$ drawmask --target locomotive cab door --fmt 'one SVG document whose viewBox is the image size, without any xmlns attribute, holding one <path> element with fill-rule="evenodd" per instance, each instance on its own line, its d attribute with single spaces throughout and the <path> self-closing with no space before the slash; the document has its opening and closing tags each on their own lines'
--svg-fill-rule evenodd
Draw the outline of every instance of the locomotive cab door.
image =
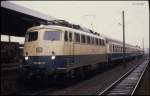
<svg viewBox="0 0 150 96">
<path fill-rule="evenodd" d="M 73 33 L 74 32 L 66 31 L 64 33 L 64 47 L 63 51 L 64 49 L 64 54 L 68 55 L 66 57 L 67 66 L 69 67 L 70 66 L 71 67 L 74 63 L 74 42 L 73 44 L 74 39 L 73 36 L 74 38 Z"/>
<path fill-rule="evenodd" d="M 70 32 L 68 33 L 69 37 L 69 55 L 72 56 L 74 55 L 74 49 L 73 46 L 74 48 L 73 43 L 74 41 L 73 34 L 74 33 Z"/>
</svg>

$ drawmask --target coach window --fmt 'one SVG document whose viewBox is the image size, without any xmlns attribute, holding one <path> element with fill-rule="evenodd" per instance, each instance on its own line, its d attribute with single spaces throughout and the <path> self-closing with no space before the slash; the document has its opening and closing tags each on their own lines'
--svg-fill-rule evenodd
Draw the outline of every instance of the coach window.
<svg viewBox="0 0 150 96">
<path fill-rule="evenodd" d="M 120 53 L 121 51 L 121 45 L 120 47 Z"/>
<path fill-rule="evenodd" d="M 75 38 L 75 42 L 80 42 L 80 34 L 76 33 L 74 34 Z"/>
<path fill-rule="evenodd" d="M 68 41 L 68 33 L 69 32 L 65 31 L 64 38 L 65 41 Z"/>
<path fill-rule="evenodd" d="M 52 31 L 46 31 L 44 34 L 44 40 L 47 40 L 56 41 L 60 40 L 60 35 L 61 33 L 60 32 Z"/>
<path fill-rule="evenodd" d="M 90 44 L 90 38 L 91 37 L 87 36 L 87 43 Z"/>
<path fill-rule="evenodd" d="M 111 53 L 111 45 L 109 45 L 109 49 Z"/>
<path fill-rule="evenodd" d="M 119 51 L 118 48 L 118 46 L 116 46 L 117 48 L 116 47 L 117 53 Z"/>
<path fill-rule="evenodd" d="M 69 32 L 69 41 L 72 41 L 72 34 L 73 33 Z"/>
<path fill-rule="evenodd" d="M 115 52 L 115 46 L 113 44 L 113 52 Z"/>
<path fill-rule="evenodd" d="M 81 43 L 85 43 L 85 35 L 81 35 Z"/>
<path fill-rule="evenodd" d="M 111 43 L 111 52 L 113 52 L 113 47 Z"/>
</svg>

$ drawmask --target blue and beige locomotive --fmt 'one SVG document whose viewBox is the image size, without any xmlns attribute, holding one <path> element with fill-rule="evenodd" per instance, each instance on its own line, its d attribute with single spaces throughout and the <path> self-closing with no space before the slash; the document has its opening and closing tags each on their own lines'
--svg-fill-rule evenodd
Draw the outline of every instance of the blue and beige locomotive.
<svg viewBox="0 0 150 96">
<path fill-rule="evenodd" d="M 112 54 L 116 54 L 117 50 L 115 51 L 110 51 L 112 50 L 110 46 L 119 45 L 120 47 L 121 48 L 121 43 L 115 42 L 104 37 L 99 35 L 98 33 L 92 31 L 92 30 L 82 27 L 78 25 L 69 24 L 63 21 L 62 25 L 61 21 L 53 21 L 52 24 L 37 26 L 28 29 L 26 33 L 25 39 L 24 50 L 24 59 L 23 66 L 22 68 L 24 73 L 28 76 L 35 76 L 39 75 L 42 76 L 46 76 L 54 74 L 68 74 L 81 71 L 84 70 L 90 70 L 97 69 L 98 66 L 102 65 L 107 64 L 108 60 L 112 60 L 114 59 L 113 55 L 114 56 L 118 58 L 117 56 Z M 132 45 L 132 52 L 135 49 Z M 121 53 L 121 49 L 120 50 L 120 54 L 117 55 L 123 55 Z"/>
</svg>

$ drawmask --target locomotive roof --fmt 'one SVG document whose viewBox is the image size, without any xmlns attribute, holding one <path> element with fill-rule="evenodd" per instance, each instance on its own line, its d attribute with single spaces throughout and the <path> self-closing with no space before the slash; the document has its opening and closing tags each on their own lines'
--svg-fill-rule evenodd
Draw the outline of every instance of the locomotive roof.
<svg viewBox="0 0 150 96">
<path fill-rule="evenodd" d="M 76 29 L 63 26 L 53 25 L 42 25 L 40 26 L 36 26 L 32 27 L 27 30 L 28 31 L 36 30 L 46 28 L 47 29 L 51 28 L 51 29 L 64 30 L 70 30 L 71 32 L 71 30 L 75 32 L 84 34 L 88 34 L 92 36 L 104 39 L 104 37 L 99 35 L 93 34 L 92 34 L 89 32 L 85 32 L 81 30 L 78 30 Z"/>
</svg>

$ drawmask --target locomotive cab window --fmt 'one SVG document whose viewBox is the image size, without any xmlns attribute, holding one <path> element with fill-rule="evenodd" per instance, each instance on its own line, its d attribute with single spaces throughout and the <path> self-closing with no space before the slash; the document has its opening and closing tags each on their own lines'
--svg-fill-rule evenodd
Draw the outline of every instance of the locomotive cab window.
<svg viewBox="0 0 150 96">
<path fill-rule="evenodd" d="M 33 32 L 30 32 L 26 33 L 25 39 L 26 37 L 25 41 L 27 42 L 36 41 L 38 38 L 38 32 L 37 31 Z"/>
<path fill-rule="evenodd" d="M 44 40 L 56 41 L 60 40 L 60 32 L 50 31 L 46 31 L 44 34 Z"/>
</svg>

